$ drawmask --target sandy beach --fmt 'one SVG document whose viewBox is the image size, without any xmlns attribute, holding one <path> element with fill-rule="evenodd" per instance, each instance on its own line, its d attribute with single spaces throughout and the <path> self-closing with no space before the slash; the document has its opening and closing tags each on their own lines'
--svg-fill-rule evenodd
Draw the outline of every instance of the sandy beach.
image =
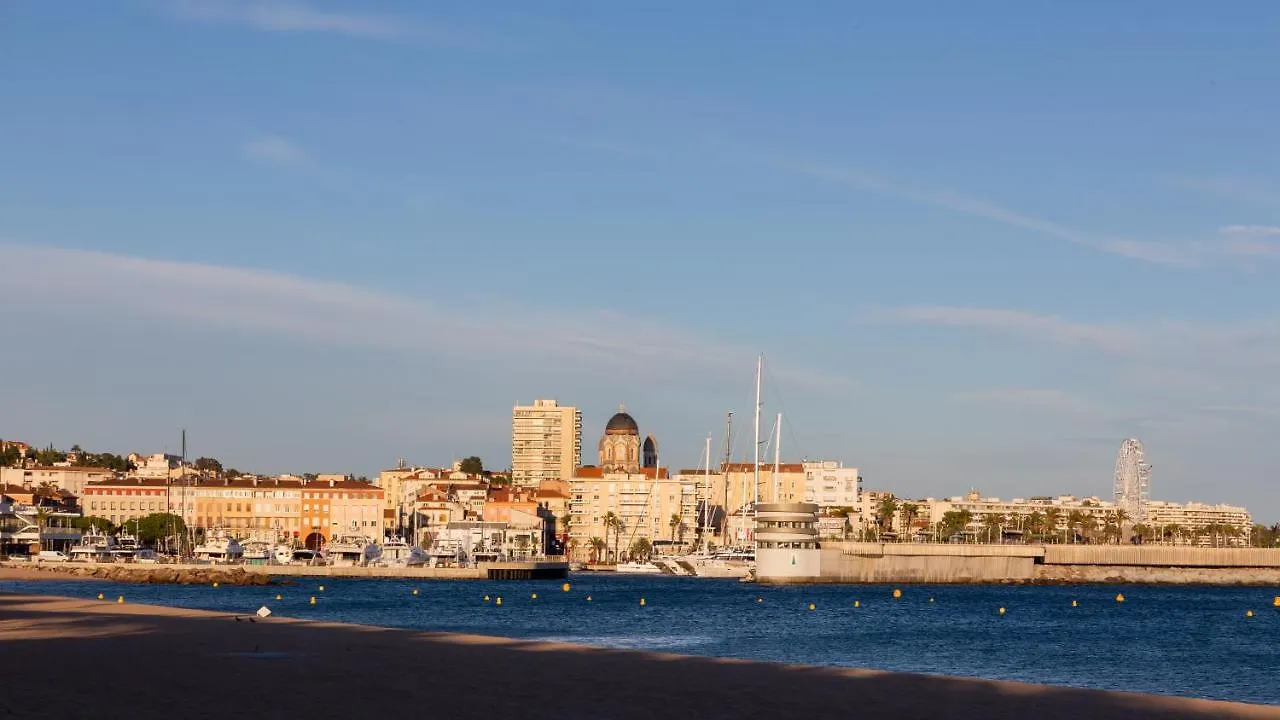
<svg viewBox="0 0 1280 720">
<path fill-rule="evenodd" d="M 676 713 L 698 717 L 794 717 L 832 712 L 864 718 L 958 718 L 1064 720 L 1119 718 L 1280 718 L 1280 708 L 1126 693 L 1103 692 L 1003 682 L 713 659 L 486 637 L 387 629 L 271 617 L 250 622 L 250 616 L 82 599 L 0 594 L 0 637 L 9 658 L 21 658 L 24 683 L 0 694 L 0 715 L 16 717 L 225 717 L 231 712 L 256 717 L 346 718 L 428 713 L 437 717 L 655 718 Z"/>
</svg>

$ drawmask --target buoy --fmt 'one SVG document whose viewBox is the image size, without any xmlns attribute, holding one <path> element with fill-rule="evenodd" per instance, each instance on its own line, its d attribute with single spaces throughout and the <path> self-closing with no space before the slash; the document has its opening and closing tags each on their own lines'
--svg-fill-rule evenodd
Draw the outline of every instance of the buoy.
<svg viewBox="0 0 1280 720">
<path fill-rule="evenodd" d="M 642 607 L 646 605 L 646 599 L 642 597 L 639 602 L 640 606 L 642 606 Z"/>
<path fill-rule="evenodd" d="M 312 606 L 316 604 L 316 598 L 313 596 L 311 596 L 309 602 Z"/>
<path fill-rule="evenodd" d="M 1273 601 L 1273 606 L 1276 607 L 1280 607 L 1280 596 L 1276 596 Z"/>
<path fill-rule="evenodd" d="M 570 583 L 566 582 L 562 584 L 562 591 L 565 592 L 570 592 L 571 588 L 571 587 Z"/>
<path fill-rule="evenodd" d="M 489 595 L 485 595 L 483 599 L 486 602 L 490 601 L 490 597 Z"/>
<path fill-rule="evenodd" d="M 104 599 L 104 595 L 103 593 L 99 593 L 97 596 L 98 601 L 99 600 L 103 600 Z"/>
<path fill-rule="evenodd" d="M 900 589 L 894 589 L 893 592 L 893 596 L 896 600 L 897 599 L 902 597 L 902 593 Z"/>
<path fill-rule="evenodd" d="M 587 602 L 591 602 L 592 601 L 592 597 L 593 596 L 589 595 L 585 597 Z"/>
<path fill-rule="evenodd" d="M 855 608 L 859 608 L 860 606 L 860 601 L 856 600 L 854 602 L 854 606 Z"/>
<path fill-rule="evenodd" d="M 502 604 L 502 598 L 500 596 L 495 599 L 496 605 L 501 606 Z"/>
<path fill-rule="evenodd" d="M 763 598 L 761 597 L 757 597 L 756 600 L 757 603 L 763 603 Z"/>
<path fill-rule="evenodd" d="M 419 590 L 415 588 L 415 589 L 412 590 L 412 595 L 416 596 L 419 595 Z"/>
<path fill-rule="evenodd" d="M 1251 609 L 1246 611 L 1246 617 L 1253 617 L 1254 615 L 1253 611 Z"/>
<path fill-rule="evenodd" d="M 813 603 L 809 603 L 808 608 L 808 610 L 812 611 L 816 610 L 816 604 Z"/>
<path fill-rule="evenodd" d="M 1071 603 L 1071 606 L 1074 607 L 1078 607 L 1078 601 L 1073 599 Z"/>
<path fill-rule="evenodd" d="M 531 598 L 532 600 L 536 600 L 538 596 L 536 592 L 531 594 Z"/>
<path fill-rule="evenodd" d="M 122 596 L 118 596 L 117 601 L 118 604 L 123 604 L 124 602 L 124 597 Z"/>
<path fill-rule="evenodd" d="M 1115 601 L 1119 603 L 1121 603 L 1125 601 L 1125 596 L 1121 593 L 1120 593 L 1116 595 Z"/>
<path fill-rule="evenodd" d="M 998 611 L 1000 615 L 1004 615 L 1006 612 L 1006 608 L 1004 607 L 1000 607 Z"/>
<path fill-rule="evenodd" d="M 323 592 L 325 588 L 323 587 L 325 586 L 321 585 L 318 587 L 318 591 Z"/>
<path fill-rule="evenodd" d="M 215 588 L 219 587 L 219 583 L 216 581 L 215 580 L 212 584 L 213 587 Z"/>
<path fill-rule="evenodd" d="M 275 600 L 279 601 L 282 600 L 282 595 L 278 594 L 275 596 Z"/>
<path fill-rule="evenodd" d="M 931 603 L 935 602 L 934 598 L 930 597 L 929 600 L 930 604 Z"/>
</svg>

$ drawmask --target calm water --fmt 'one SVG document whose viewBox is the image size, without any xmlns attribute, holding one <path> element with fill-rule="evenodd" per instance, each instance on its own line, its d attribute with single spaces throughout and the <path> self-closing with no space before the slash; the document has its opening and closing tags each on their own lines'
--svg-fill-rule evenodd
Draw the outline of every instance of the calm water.
<svg viewBox="0 0 1280 720">
<path fill-rule="evenodd" d="M 560 582 L 418 582 L 382 580 L 325 580 L 323 594 L 312 581 L 281 587 L 222 587 L 0 582 L 0 590 L 84 597 L 124 594 L 128 601 L 247 613 L 265 604 L 281 615 L 401 627 L 476 633 L 713 656 L 981 677 L 1280 704 L 1280 611 L 1271 606 L 1280 589 L 1119 587 L 1115 586 L 1038 587 L 902 586 L 903 598 L 894 601 L 891 586 L 766 587 L 729 581 L 665 577 L 615 577 L 589 574 L 571 576 L 572 591 L 563 593 Z M 504 598 L 501 608 L 483 601 L 484 594 Z M 1116 592 L 1124 592 L 1126 603 L 1115 603 Z"/>
</svg>

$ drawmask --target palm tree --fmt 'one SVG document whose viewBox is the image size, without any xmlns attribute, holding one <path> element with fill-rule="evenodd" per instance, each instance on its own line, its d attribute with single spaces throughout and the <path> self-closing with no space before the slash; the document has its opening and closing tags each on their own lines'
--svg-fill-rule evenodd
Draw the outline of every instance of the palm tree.
<svg viewBox="0 0 1280 720">
<path fill-rule="evenodd" d="M 48 520 L 52 514 L 49 510 L 43 507 L 37 507 L 36 517 L 38 534 L 38 541 L 42 550 L 44 547 L 43 543 L 44 535 L 44 530 Z"/>
<path fill-rule="evenodd" d="M 644 537 L 639 537 L 634 540 L 629 549 L 629 554 L 632 560 L 643 562 L 648 560 L 652 554 L 652 545 L 648 539 Z"/>
<path fill-rule="evenodd" d="M 616 563 L 618 558 L 618 544 L 623 525 L 622 521 L 614 512 L 610 511 L 604 517 L 603 522 L 607 531 L 612 530 L 614 534 L 614 549 L 613 556 Z"/>
<path fill-rule="evenodd" d="M 888 496 L 881 500 L 876 516 L 878 525 L 882 533 L 892 530 L 892 520 L 896 513 L 898 508 L 896 501 L 892 496 Z"/>
<path fill-rule="evenodd" d="M 919 504 L 909 503 L 903 503 L 900 510 L 902 515 L 902 521 L 904 534 L 911 536 L 911 529 L 913 521 L 919 516 Z"/>
<path fill-rule="evenodd" d="M 1059 508 L 1053 507 L 1045 509 L 1044 516 L 1044 522 L 1046 534 L 1051 536 L 1055 536 L 1061 523 L 1062 517 L 1062 512 Z"/>
<path fill-rule="evenodd" d="M 1124 542 L 1124 528 L 1126 523 L 1132 519 L 1128 512 L 1125 509 L 1121 508 L 1115 511 L 1114 514 L 1115 521 L 1119 529 L 1119 533 L 1117 537 L 1117 542 Z"/>
<path fill-rule="evenodd" d="M 1034 538 L 1039 538 L 1044 534 L 1045 526 L 1045 515 L 1037 510 L 1028 515 L 1026 519 L 1026 528 L 1030 536 Z"/>
<path fill-rule="evenodd" d="M 671 542 L 674 549 L 675 543 L 675 534 L 677 530 L 681 528 L 681 518 L 679 514 L 673 513 L 669 520 L 669 526 L 671 533 Z"/>
<path fill-rule="evenodd" d="M 590 539 L 591 556 L 593 564 L 597 564 L 600 563 L 602 554 L 607 550 L 607 542 L 603 539 L 597 536 Z"/>
<path fill-rule="evenodd" d="M 998 533 L 1005 519 L 999 514 L 988 514 L 983 516 L 982 521 L 983 527 L 987 535 L 987 542 L 993 542 L 993 536 Z"/>
<path fill-rule="evenodd" d="M 1084 539 L 1088 540 L 1096 530 L 1098 526 L 1097 518 L 1091 513 L 1082 515 L 1080 526 L 1081 532 Z"/>
</svg>

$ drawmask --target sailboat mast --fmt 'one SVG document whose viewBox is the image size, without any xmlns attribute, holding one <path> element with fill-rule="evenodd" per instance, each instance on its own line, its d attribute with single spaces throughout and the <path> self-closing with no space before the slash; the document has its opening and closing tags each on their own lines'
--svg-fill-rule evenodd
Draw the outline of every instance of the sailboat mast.
<svg viewBox="0 0 1280 720">
<path fill-rule="evenodd" d="M 756 376 L 754 426 L 754 481 L 753 504 L 759 502 L 760 468 L 760 417 L 762 404 L 761 399 L 761 378 L 763 357 L 761 354 L 757 361 Z"/>
<path fill-rule="evenodd" d="M 780 449 L 782 418 L 782 413 L 777 413 L 774 446 L 774 468 L 773 466 L 774 493 L 773 502 L 782 502 L 780 496 L 781 492 L 780 467 Z"/>
<path fill-rule="evenodd" d="M 700 528 L 704 537 L 704 546 L 706 541 L 705 536 L 708 530 L 710 491 L 710 464 L 711 436 L 709 433 L 705 441 L 704 460 L 705 464 L 704 469 L 704 477 L 702 497 L 702 509 L 700 521 Z"/>
<path fill-rule="evenodd" d="M 727 414 L 724 452 L 723 479 L 723 498 L 721 518 L 721 531 L 722 542 L 727 536 L 728 511 L 729 507 L 729 486 L 728 477 L 732 448 L 732 420 L 733 414 L 730 410 Z"/>
</svg>

